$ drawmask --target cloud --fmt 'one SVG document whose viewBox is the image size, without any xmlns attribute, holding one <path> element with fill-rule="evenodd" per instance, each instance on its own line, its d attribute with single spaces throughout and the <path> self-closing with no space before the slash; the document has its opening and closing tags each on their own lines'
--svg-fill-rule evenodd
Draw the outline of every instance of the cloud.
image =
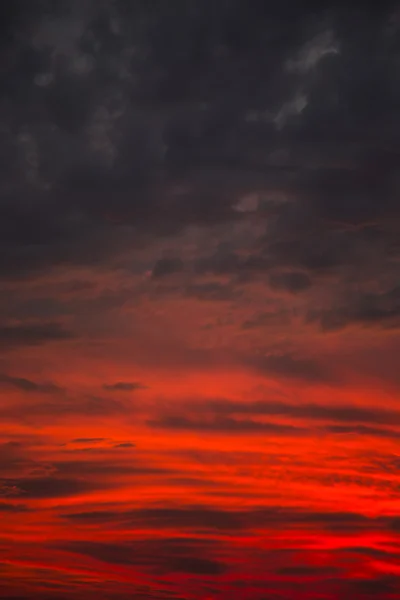
<svg viewBox="0 0 400 600">
<path fill-rule="evenodd" d="M 134 448 L 135 446 L 135 444 L 130 442 L 121 442 L 123 443 L 116 444 L 112 447 L 117 448 L 122 448 L 120 449 L 127 448 Z"/>
<path fill-rule="evenodd" d="M 363 598 L 374 598 L 378 597 L 383 598 L 393 598 L 395 593 L 396 595 L 400 589 L 400 578 L 394 574 L 382 574 L 381 576 L 368 578 L 356 578 L 343 582 L 343 587 L 353 594 L 357 595 L 361 594 Z"/>
<path fill-rule="evenodd" d="M 167 567 L 169 572 L 177 572 L 205 576 L 213 576 L 220 575 L 226 571 L 227 571 L 227 567 L 222 562 L 205 558 L 201 558 L 194 556 L 184 556 L 174 559 L 168 562 Z"/>
<path fill-rule="evenodd" d="M 98 443 L 107 441 L 107 438 L 76 438 L 72 440 L 71 439 L 72 443 L 85 444 Z"/>
<path fill-rule="evenodd" d="M 400 425 L 400 412 L 386 408 L 344 405 L 327 405 L 308 403 L 289 404 L 273 400 L 267 400 L 243 402 L 235 402 L 221 399 L 204 403 L 199 409 L 208 410 L 214 414 L 231 415 L 236 414 L 278 416 L 284 416 L 309 420 L 335 421 L 340 423 L 357 425 L 361 423 L 396 425 Z"/>
<path fill-rule="evenodd" d="M 181 508 L 152 508 L 127 511 L 98 511 L 64 514 L 63 517 L 74 522 L 91 523 L 105 523 L 110 522 L 131 523 L 142 522 L 152 527 L 156 527 L 186 529 L 200 529 L 233 530 L 242 528 L 241 515 L 234 512 L 202 507 L 183 507 Z"/>
<path fill-rule="evenodd" d="M 223 284 L 216 282 L 192 284 L 184 288 L 184 294 L 188 297 L 196 298 L 196 299 L 204 301 L 232 301 L 239 295 L 237 290 L 235 290 L 232 286 Z"/>
<path fill-rule="evenodd" d="M 30 423 L 41 422 L 42 424 L 69 417 L 74 418 L 78 416 L 87 419 L 130 414 L 133 408 L 122 401 L 111 398 L 107 398 L 95 395 L 65 395 L 49 396 L 48 399 L 28 403 L 25 399 L 20 403 L 9 406 L 0 407 L 0 415 L 4 418 L 20 421 L 22 419 Z"/>
<path fill-rule="evenodd" d="M 147 508 L 125 511 L 98 511 L 69 513 L 63 514 L 63 518 L 73 522 L 85 524 L 118 524 L 122 527 L 135 527 L 140 523 L 153 528 L 161 529 L 200 531 L 204 530 L 226 532 L 257 530 L 261 528 L 282 530 L 321 530 L 325 532 L 354 533 L 365 531 L 396 531 L 395 516 L 390 516 L 371 518 L 359 513 L 342 511 L 308 511 L 301 508 L 289 508 L 274 506 L 240 510 L 236 509 L 218 509 L 205 506 L 180 506 L 182 507 Z"/>
<path fill-rule="evenodd" d="M 109 384 L 104 384 L 103 387 L 106 391 L 111 391 L 126 392 L 146 389 L 148 388 L 139 382 L 128 382 L 120 381 L 115 383 Z"/>
<path fill-rule="evenodd" d="M 361 325 L 364 327 L 379 327 L 387 329 L 394 329 L 400 327 L 400 288 L 396 287 L 386 292 L 378 293 L 367 293 L 352 298 L 348 298 L 346 305 L 340 305 L 333 308 L 320 311 L 309 311 L 308 318 L 310 322 L 318 321 L 324 331 L 336 331 L 352 325 Z"/>
<path fill-rule="evenodd" d="M 299 357 L 287 353 L 275 354 L 261 354 L 260 354 L 245 360 L 250 367 L 262 374 L 292 379 L 297 379 L 317 383 L 334 383 L 334 377 L 327 367 L 316 359 Z"/>
<path fill-rule="evenodd" d="M 396 498 L 395 458 L 379 460 L 380 447 L 395 448 L 400 415 L 390 400 L 399 382 L 395 337 L 399 322 L 399 79 L 398 16 L 386 2 L 355 8 L 339 3 L 184 0 L 173 2 L 20 2 L 16 0 L 1 7 L 2 36 L 0 131 L 0 279 L 2 286 L 0 335 L 2 400 L 0 414 L 6 432 L 32 430 L 33 446 L 1 445 L 1 514 L 21 523 L 12 554 L 18 558 L 18 594 L 49 595 L 155 598 L 229 595 L 292 597 L 302 587 L 311 597 L 396 597 L 399 581 L 373 572 L 392 568 L 389 557 L 324 551 L 333 545 L 375 538 L 389 548 L 398 532 L 398 515 L 372 518 L 356 512 L 329 512 L 337 498 L 352 495 L 355 508 Z M 255 484 L 264 459 L 287 478 L 280 504 L 305 503 L 309 510 L 271 506 Z M 26 567 L 31 550 L 22 542 L 39 528 L 43 537 L 80 537 L 72 544 L 59 539 L 56 557 L 50 540 L 35 561 L 52 564 L 46 571 Z M 147 408 L 131 402 L 143 385 L 124 376 L 139 376 L 156 368 L 155 382 L 170 403 L 154 398 Z M 191 398 L 189 386 L 197 385 L 210 397 L 225 386 L 250 389 L 249 403 Z M 56 527 L 46 528 L 47 511 L 25 520 L 15 507 L 58 503 L 69 505 Z M 282 402 L 252 401 L 252 379 L 276 379 Z M 146 489 L 126 505 L 96 504 L 104 488 L 125 499 L 137 483 Z M 99 380 L 102 394 L 58 390 L 56 373 L 82 387 Z M 127 440 L 135 427 L 144 428 L 141 442 L 148 464 Z M 204 456 L 201 470 L 181 466 L 194 439 L 202 448 L 190 448 L 190 460 Z M 275 562 L 283 537 L 295 547 L 286 563 Z M 286 391 L 309 387 L 309 400 L 290 403 Z M 133 572 L 147 581 L 138 594 L 124 576 Z M 20 369 L 27 347 L 35 377 Z M 262 537 L 268 538 L 270 560 L 260 561 Z M 138 543 L 128 535 L 147 530 L 153 539 Z M 324 492 L 333 479 L 337 484 L 334 498 Z M 253 435 L 260 450 L 243 447 Z M 370 383 L 376 392 L 374 401 L 364 391 Z M 310 441 L 319 452 L 305 458 Z M 65 590 L 55 579 L 74 580 Z M 69 345 L 83 332 L 86 343 Z M 242 490 L 242 474 L 254 488 Z M 175 491 L 189 494 L 182 505 Z M 309 544 L 326 548 L 312 555 Z M 208 546 L 195 536 L 220 542 Z M 354 399 L 355 405 L 341 403 L 343 397 Z M 218 452 L 201 440 L 208 436 Z M 198 505 L 206 497 L 212 506 Z"/>
<path fill-rule="evenodd" d="M 100 487 L 96 484 L 90 483 L 82 479 L 51 477 L 38 477 L 36 478 L 22 478 L 10 482 L 16 487 L 16 494 L 23 499 L 35 499 L 58 498 L 62 498 L 75 496 L 85 492 L 91 491 Z"/>
<path fill-rule="evenodd" d="M 325 428 L 327 432 L 335 434 L 340 434 L 349 435 L 378 437 L 397 440 L 400 438 L 400 430 L 398 431 L 394 429 L 380 428 L 370 426 L 362 425 L 345 426 L 343 425 L 330 425 Z"/>
<path fill-rule="evenodd" d="M 0 383 L 2 383 L 28 393 L 43 393 L 47 394 L 56 393 L 63 391 L 63 389 L 55 384 L 51 382 L 43 383 L 38 383 L 28 379 L 24 378 L 14 377 L 4 374 L 0 374 Z"/>
<path fill-rule="evenodd" d="M 0 501 L 0 514 L 1 512 L 10 513 L 21 513 L 25 512 L 29 510 L 25 505 L 3 502 Z"/>
<path fill-rule="evenodd" d="M 227 568 L 223 562 L 204 556 L 204 550 L 212 550 L 212 544 L 205 543 L 200 539 L 190 539 L 180 538 L 171 539 L 162 537 L 158 540 L 147 539 L 130 542 L 111 543 L 82 541 L 69 543 L 63 546 L 62 549 L 79 554 L 88 556 L 106 563 L 131 566 L 143 566 L 159 573 L 181 573 L 204 576 L 215 576 L 225 572 Z"/>
<path fill-rule="evenodd" d="M 269 281 L 271 287 L 280 290 L 289 291 L 287 292 L 296 293 L 301 292 L 311 287 L 312 283 L 311 279 L 305 274 L 300 272 L 282 272 L 270 276 Z"/>
<path fill-rule="evenodd" d="M 101 452 L 91 460 L 86 460 L 81 456 L 72 458 L 69 454 L 62 460 L 55 460 L 52 464 L 58 475 L 62 477 L 73 478 L 82 476 L 100 481 L 105 477 L 112 478 L 120 475 L 143 476 L 160 476 L 180 473 L 175 470 L 166 466 L 155 466 L 137 461 L 133 461 L 131 455 L 127 461 L 123 461 L 117 458 L 113 448 L 108 449 L 109 454 L 107 455 L 102 447 Z"/>
<path fill-rule="evenodd" d="M 282 567 L 276 572 L 280 575 L 286 577 L 292 577 L 297 578 L 301 577 L 310 578 L 324 578 L 333 576 L 338 575 L 342 572 L 341 568 L 333 566 L 324 566 L 302 565 L 292 565 L 290 566 Z"/>
<path fill-rule="evenodd" d="M 149 420 L 147 425 L 153 428 L 181 431 L 192 431 L 209 433 L 238 434 L 254 433 L 265 434 L 273 436 L 296 436 L 305 434 L 307 430 L 301 427 L 269 422 L 263 422 L 252 420 L 237 419 L 226 417 L 220 417 L 206 420 L 192 419 L 181 416 L 166 416 L 159 419 Z"/>
<path fill-rule="evenodd" d="M 152 271 L 152 277 L 156 279 L 170 275 L 182 271 L 184 265 L 181 259 L 177 258 L 164 258 L 158 260 L 155 265 Z"/>
<path fill-rule="evenodd" d="M 266 400 L 241 402 L 222 399 L 198 401 L 189 412 L 186 405 L 180 409 L 186 414 L 168 414 L 146 421 L 149 427 L 175 431 L 188 431 L 225 434 L 244 434 L 249 433 L 272 436 L 286 436 L 291 437 L 327 434 L 365 436 L 396 439 L 400 436 L 400 412 L 387 408 L 341 405 L 325 405 L 310 403 L 291 404 L 273 400 Z M 260 420 L 269 417 L 301 420 L 305 422 L 298 425 L 279 422 Z"/>
<path fill-rule="evenodd" d="M 382 126 L 391 115 L 396 123 L 397 89 L 390 74 L 395 68 L 394 57 L 381 37 L 375 50 L 385 68 L 377 70 L 373 61 L 360 63 L 360 56 L 372 57 L 362 35 L 351 26 L 353 15 L 334 9 L 330 24 L 322 14 L 311 24 L 309 6 L 297 11 L 288 32 L 285 10 L 261 10 L 230 2 L 215 8 L 206 3 L 193 12 L 182 6 L 171 19 L 165 19 L 160 11 L 151 11 L 140 2 L 129 8 L 122 4 L 82 9 L 72 5 L 60 16 L 55 9 L 45 16 L 38 6 L 28 12 L 25 23 L 31 23 L 25 36 L 13 35 L 25 27 L 18 19 L 9 25 L 12 34 L 5 39 L 8 59 L 3 66 L 7 93 L 1 116 L 5 124 L 2 146 L 7 161 L 3 183 L 8 199 L 1 204 L 2 277 L 28 276 L 32 272 L 57 265 L 109 262 L 111 256 L 130 246 L 130 239 L 180 231 L 188 225 L 208 225 L 243 217 L 232 208 L 249 193 L 272 189 L 283 182 L 281 169 L 289 167 L 297 174 L 293 179 L 294 193 L 326 222 L 361 223 L 396 211 L 393 190 L 396 185 L 390 144 L 376 143 L 377 159 L 366 160 L 364 147 L 356 151 L 356 166 L 349 169 L 331 166 L 338 144 L 346 147 L 350 137 L 360 146 L 376 126 Z M 310 153 L 310 141 L 317 144 L 322 168 L 303 168 Z M 297 114 L 282 121 L 284 135 L 276 131 L 272 118 L 262 119 L 260 115 L 282 115 L 291 111 Z M 282 145 L 290 164 L 273 164 L 274 149 Z M 363 26 L 373 32 L 378 26 L 378 21 L 368 13 Z M 280 226 L 281 234 L 293 232 L 287 214 Z M 300 262 L 307 263 L 303 238 L 298 245 Z M 140 34 L 127 25 L 133 21 L 141 23 Z M 330 237 L 326 224 L 320 230 L 321 239 Z M 226 74 L 223 85 L 216 85 L 219 71 Z M 318 254 L 318 233 L 310 239 Z M 20 74 L 21 86 L 12 79 L 16 69 Z M 374 201 L 380 189 L 386 190 L 379 203 Z M 24 51 L 33 58 L 29 65 L 23 61 Z M 340 253 L 336 239 L 330 251 Z M 348 71 L 356 74 L 351 80 L 345 76 Z M 372 89 L 385 90 L 373 97 Z"/>
<path fill-rule="evenodd" d="M 68 340 L 74 338 L 73 334 L 58 323 L 54 322 L 46 322 L 39 324 L 4 325 L 0 326 L 0 350 L 26 346 L 35 346 L 53 342 Z"/>
</svg>

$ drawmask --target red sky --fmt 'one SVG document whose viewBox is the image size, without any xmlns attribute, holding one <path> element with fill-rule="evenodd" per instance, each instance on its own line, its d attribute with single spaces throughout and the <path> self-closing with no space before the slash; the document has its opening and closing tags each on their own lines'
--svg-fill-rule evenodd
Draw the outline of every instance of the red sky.
<svg viewBox="0 0 400 600">
<path fill-rule="evenodd" d="M 257 283 L 237 285 L 238 299 L 215 301 L 181 296 L 179 280 L 168 280 L 173 289 L 167 292 L 153 280 L 133 275 L 131 279 L 67 270 L 51 281 L 38 278 L 30 289 L 29 310 L 45 302 L 45 293 L 66 310 L 62 326 L 77 337 L 23 346 L 18 343 L 4 355 L 1 394 L 2 556 L 4 594 L 13 597 L 97 597 L 215 598 L 291 597 L 312 598 L 362 597 L 368 586 L 381 586 L 389 599 L 399 574 L 399 432 L 398 385 L 386 362 L 397 340 L 391 332 L 354 325 L 340 332 L 321 332 L 313 325 L 293 327 L 292 323 L 244 325 L 271 305 L 292 312 L 297 298 L 267 295 Z M 262 364 L 253 348 L 274 348 Z M 115 298 L 106 309 L 95 308 Z"/>
<path fill-rule="evenodd" d="M 9 11 L 4 64 L 6 96 L 1 110 L 3 167 L 0 236 L 0 598 L 19 600 L 369 600 L 394 600 L 400 596 L 399 216 L 397 88 L 392 76 L 398 60 L 398 20 L 392 12 L 350 12 L 332 4 L 326 14 L 285 2 L 275 9 L 233 2 L 180 4 L 177 13 L 158 4 L 153 15 L 139 3 L 79 3 L 52 11 L 20 5 Z M 371 62 L 371 39 L 380 65 Z"/>
</svg>

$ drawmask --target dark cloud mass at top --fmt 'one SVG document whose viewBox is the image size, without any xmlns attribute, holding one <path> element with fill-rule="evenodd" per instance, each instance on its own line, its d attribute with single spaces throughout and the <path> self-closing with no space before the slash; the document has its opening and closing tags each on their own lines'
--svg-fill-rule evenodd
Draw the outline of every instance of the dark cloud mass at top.
<svg viewBox="0 0 400 600">
<path fill-rule="evenodd" d="M 197 1 L 155 2 L 125 1 L 46 2 L 21 0 L 2 7 L 2 97 L 0 106 L 2 183 L 0 211 L 0 273 L 3 278 L 20 277 L 55 265 L 107 263 L 128 245 L 137 244 L 150 236 L 176 233 L 189 224 L 201 225 L 246 218 L 246 214 L 232 209 L 250 191 L 261 193 L 260 217 L 265 216 L 265 236 L 254 251 L 253 261 L 285 270 L 271 275 L 271 286 L 297 293 L 309 289 L 311 278 L 356 269 L 361 283 L 366 285 L 380 265 L 394 270 L 398 262 L 399 118 L 400 83 L 397 66 L 400 44 L 398 19 L 391 4 L 359 8 L 338 3 L 290 2 Z M 165 275 L 180 268 L 180 259 L 157 262 L 153 276 Z M 278 191 L 285 200 L 271 205 L 270 197 Z"/>
</svg>

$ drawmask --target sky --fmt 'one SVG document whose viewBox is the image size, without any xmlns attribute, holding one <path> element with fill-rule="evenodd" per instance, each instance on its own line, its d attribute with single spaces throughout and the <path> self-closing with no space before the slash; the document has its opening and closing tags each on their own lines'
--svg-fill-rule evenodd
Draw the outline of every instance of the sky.
<svg viewBox="0 0 400 600">
<path fill-rule="evenodd" d="M 0 594 L 2 600 L 394 600 L 400 598 L 400 108 L 400 8 L 389 2 L 369 3 L 245 0 L 18 0 L 0 3 Z"/>
</svg>

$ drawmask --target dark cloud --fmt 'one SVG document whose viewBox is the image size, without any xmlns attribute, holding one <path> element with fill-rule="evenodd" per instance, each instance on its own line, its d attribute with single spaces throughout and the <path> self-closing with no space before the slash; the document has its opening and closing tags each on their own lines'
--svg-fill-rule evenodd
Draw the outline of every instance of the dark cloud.
<svg viewBox="0 0 400 600">
<path fill-rule="evenodd" d="M 182 573 L 205 576 L 212 576 L 219 575 L 225 571 L 227 567 L 223 562 L 204 556 L 204 552 L 212 550 L 212 544 L 206 543 L 200 539 L 175 538 L 175 539 L 161 538 L 157 540 L 139 540 L 134 542 L 116 543 L 93 542 L 83 541 L 69 543 L 61 548 L 65 550 L 88 556 L 106 563 L 131 566 L 138 565 L 146 567 L 158 573 Z"/>
<path fill-rule="evenodd" d="M 17 495 L 24 499 L 34 499 L 61 498 L 74 496 L 84 492 L 87 492 L 98 488 L 98 486 L 81 479 L 53 477 L 39 477 L 35 478 L 30 478 L 18 479 L 9 483 L 15 486 Z"/>
<path fill-rule="evenodd" d="M 345 552 L 351 554 L 359 554 L 374 558 L 385 560 L 390 559 L 398 560 L 399 554 L 395 552 L 393 553 L 388 550 L 378 548 L 365 546 L 366 547 L 360 546 L 352 546 L 350 547 L 346 547 Z"/>
<path fill-rule="evenodd" d="M 0 502 L 0 514 L 1 512 L 10 513 L 21 513 L 25 512 L 30 509 L 26 506 L 19 504 L 4 502 Z"/>
<path fill-rule="evenodd" d="M 210 508 L 201 507 L 187 508 L 157 508 L 141 509 L 124 512 L 98 511 L 66 514 L 64 517 L 72 521 L 87 523 L 115 522 L 128 523 L 132 523 L 141 522 L 153 527 L 173 528 L 184 529 L 198 529 L 235 530 L 243 527 L 241 520 L 242 515 L 232 512 Z"/>
<path fill-rule="evenodd" d="M 130 442 L 123 442 L 118 444 L 117 444 L 112 447 L 117 448 L 122 448 L 120 449 L 127 448 L 134 448 L 135 446 L 135 444 Z"/>
<path fill-rule="evenodd" d="M 225 564 L 219 561 L 206 558 L 201 558 L 194 556 L 182 556 L 180 557 L 169 561 L 167 565 L 169 572 L 177 572 L 205 576 L 213 576 L 220 575 L 228 570 Z"/>
<path fill-rule="evenodd" d="M 171 508 L 153 508 L 124 511 L 98 511 L 64 514 L 63 518 L 73 522 L 84 524 L 104 524 L 109 523 L 118 524 L 122 527 L 135 527 L 139 524 L 162 529 L 199 531 L 210 530 L 225 532 L 257 529 L 261 528 L 285 530 L 320 530 L 345 534 L 366 531 L 396 531 L 396 516 L 390 516 L 371 518 L 355 512 L 314 512 L 301 509 L 273 506 L 266 508 L 258 508 L 247 510 L 227 510 L 211 508 L 203 506 Z"/>
<path fill-rule="evenodd" d="M 303 419 L 322 420 L 328 420 L 357 425 L 361 423 L 396 425 L 400 425 L 400 412 L 383 408 L 373 407 L 338 405 L 325 405 L 309 403 L 289 404 L 283 402 L 271 400 L 265 400 L 253 402 L 232 402 L 228 400 L 216 400 L 204 404 L 203 408 L 217 414 L 229 415 L 236 414 L 280 416 L 285 416 Z"/>
<path fill-rule="evenodd" d="M 184 285 L 180 284 L 176 285 L 159 285 L 155 290 L 157 296 L 160 297 L 164 295 L 179 296 L 183 296 L 186 298 L 194 298 L 201 301 L 210 302 L 227 302 L 236 300 L 241 296 L 240 291 L 230 284 L 226 284 L 214 281 L 197 282 L 193 281 L 191 283 Z"/>
<path fill-rule="evenodd" d="M 400 590 L 400 578 L 394 574 L 384 574 L 375 578 L 369 578 L 351 579 L 345 582 L 344 583 L 344 587 L 352 594 L 356 596 L 361 596 L 361 598 L 394 598 L 396 593 L 397 595 Z"/>
<path fill-rule="evenodd" d="M 8 325 L 0 325 L 0 349 L 8 349 L 25 346 L 33 346 L 40 345 L 51 342 L 63 341 L 71 339 L 74 337 L 73 333 L 66 329 L 58 323 L 54 322 L 44 322 L 46 323 L 34 324 Z"/>
<path fill-rule="evenodd" d="M 366 293 L 357 297 L 348 298 L 346 305 L 338 306 L 334 308 L 321 311 L 310 311 L 308 317 L 311 322 L 318 321 L 324 331 L 336 331 L 352 325 L 361 325 L 365 327 L 380 327 L 390 329 L 398 328 L 400 325 L 400 288 L 397 287 L 386 292 L 380 293 Z"/>
<path fill-rule="evenodd" d="M 97 443 L 107 441 L 107 438 L 76 438 L 72 440 L 72 443 L 85 444 Z"/>
<path fill-rule="evenodd" d="M 300 577 L 311 578 L 309 577 L 316 578 L 314 577 L 323 578 L 330 577 L 341 574 L 341 570 L 339 567 L 329 566 L 298 565 L 292 565 L 278 569 L 278 574 L 287 577 L 287 576 L 296 578 Z"/>
<path fill-rule="evenodd" d="M 115 383 L 109 384 L 104 384 L 103 389 L 110 391 L 127 392 L 146 389 L 146 386 L 145 386 L 139 382 L 126 382 L 120 381 Z"/>
<path fill-rule="evenodd" d="M 387 152 L 383 151 L 379 154 L 372 152 L 370 156 L 362 156 L 357 168 L 332 168 L 306 172 L 298 182 L 297 191 L 304 202 L 308 203 L 314 215 L 326 221 L 351 225 L 370 224 L 383 216 L 387 218 L 393 216 L 398 210 L 393 194 L 394 179 L 396 175 L 394 167 L 398 159 L 397 151 Z M 368 154 L 367 148 L 363 153 Z M 380 203 L 376 201 L 380 196 Z"/>
<path fill-rule="evenodd" d="M 275 311 L 267 312 L 263 312 L 255 315 L 249 319 L 245 320 L 242 325 L 242 329 L 256 329 L 270 326 L 275 324 L 280 325 L 285 325 L 289 324 L 290 320 L 290 312 L 285 309 Z"/>
<path fill-rule="evenodd" d="M 328 383 L 332 384 L 334 381 L 334 376 L 329 369 L 316 359 L 310 358 L 297 357 L 291 354 L 281 353 L 283 354 L 261 354 L 261 353 L 247 361 L 249 366 L 261 373 L 272 376 L 290 378 L 302 380 L 309 382 L 322 383 Z"/>
<path fill-rule="evenodd" d="M 303 435 L 307 430 L 301 427 L 269 422 L 263 422 L 252 420 L 237 419 L 226 417 L 219 417 L 206 420 L 192 419 L 181 416 L 166 416 L 157 420 L 153 420 L 146 422 L 150 427 L 180 431 L 193 431 L 209 433 L 236 434 L 256 433 L 265 434 L 273 436 L 292 436 Z"/>
<path fill-rule="evenodd" d="M 187 297 L 192 297 L 204 301 L 231 301 L 239 295 L 237 290 L 235 290 L 232 286 L 215 282 L 210 282 L 206 283 L 200 283 L 187 286 L 184 290 L 184 292 Z"/>
<path fill-rule="evenodd" d="M 362 436 L 363 435 L 374 437 L 379 437 L 391 439 L 398 440 L 400 439 L 400 430 L 391 429 L 374 427 L 360 424 L 360 425 L 347 426 L 343 425 L 334 425 L 326 426 L 326 431 L 330 433 L 338 434 Z"/>
<path fill-rule="evenodd" d="M 18 404 L 8 407 L 0 408 L 0 413 L 1 417 L 32 422 L 39 421 L 54 421 L 54 419 L 63 419 L 66 417 L 78 416 L 89 419 L 92 418 L 127 414 L 131 412 L 131 408 L 122 402 L 114 399 L 91 395 L 77 396 L 59 395 L 44 401 Z"/>
<path fill-rule="evenodd" d="M 158 467 L 140 463 L 133 462 L 131 458 L 127 461 L 123 462 L 114 459 L 107 455 L 107 461 L 103 460 L 105 456 L 103 452 L 102 454 L 92 460 L 86 460 L 83 458 L 67 459 L 60 461 L 55 461 L 52 463 L 57 472 L 60 476 L 69 478 L 82 476 L 99 480 L 103 477 L 108 476 L 128 475 L 145 476 L 159 476 L 172 474 L 176 474 L 177 472 L 167 467 Z"/>
<path fill-rule="evenodd" d="M 122 519 L 126 516 L 124 513 L 110 510 L 96 510 L 94 511 L 87 511 L 74 513 L 70 513 L 62 514 L 62 517 L 76 523 L 82 523 L 87 524 L 104 522 L 105 523 L 114 521 L 116 522 Z"/>
<path fill-rule="evenodd" d="M 156 279 L 182 271 L 184 266 L 182 260 L 178 258 L 164 258 L 157 261 L 152 271 L 152 277 Z"/>
<path fill-rule="evenodd" d="M 273 261 L 314 271 L 338 267 L 353 261 L 360 235 L 340 233 L 338 226 L 380 222 L 396 214 L 396 133 L 400 129 L 396 111 L 400 90 L 395 77 L 397 49 L 393 37 L 384 32 L 391 13 L 381 5 L 378 12 L 365 7 L 362 13 L 332 5 L 328 12 L 312 3 L 283 3 L 276 7 L 234 1 L 218 4 L 208 2 L 180 3 L 174 11 L 159 4 L 151 9 L 143 3 L 92 4 L 86 11 L 76 4 L 55 3 L 51 9 L 38 4 L 4 19 L 3 60 L 4 98 L 1 115 L 4 126 L 1 152 L 4 157 L 4 199 L 1 205 L 1 276 L 13 277 L 56 265 L 103 263 L 146 232 L 157 235 L 176 232 L 190 224 L 211 224 L 242 217 L 232 207 L 247 193 L 286 187 L 295 198 L 291 208 L 279 211 L 277 226 L 263 255 L 253 258 L 260 263 Z M 157 264 L 155 272 L 171 272 L 171 262 Z M 349 165 L 334 166 L 342 153 Z M 298 289 L 299 281 L 291 280 L 288 287 Z"/>
<path fill-rule="evenodd" d="M 271 287 L 281 290 L 288 291 L 293 293 L 297 293 L 305 290 L 309 288 L 312 284 L 310 277 L 304 273 L 298 272 L 284 272 L 271 275 L 269 281 Z"/>
<path fill-rule="evenodd" d="M 20 390 L 24 392 L 41 393 L 49 394 L 54 393 L 58 393 L 62 391 L 62 388 L 51 382 L 43 383 L 38 383 L 31 380 L 25 378 L 15 377 L 10 376 L 5 374 L 0 374 L 0 383 L 13 387 Z"/>
<path fill-rule="evenodd" d="M 289 404 L 277 400 L 249 402 L 236 402 L 220 399 L 196 403 L 191 414 L 184 408 L 185 414 L 168 414 L 146 422 L 150 427 L 181 431 L 192 431 L 209 433 L 232 434 L 258 433 L 273 436 L 297 436 L 315 434 L 324 434 L 368 436 L 392 439 L 398 439 L 400 431 L 395 428 L 400 425 L 400 415 L 398 411 L 383 408 L 339 405 L 335 406 L 321 405 L 311 403 Z M 279 417 L 304 420 L 308 425 L 298 425 L 260 420 L 255 417 Z"/>
<path fill-rule="evenodd" d="M 156 508 L 142 509 L 136 512 L 135 516 L 142 519 L 147 523 L 157 527 L 170 528 L 178 527 L 180 529 L 198 529 L 233 530 L 243 527 L 240 519 L 241 515 L 234 512 L 202 507 L 188 508 Z"/>
</svg>

